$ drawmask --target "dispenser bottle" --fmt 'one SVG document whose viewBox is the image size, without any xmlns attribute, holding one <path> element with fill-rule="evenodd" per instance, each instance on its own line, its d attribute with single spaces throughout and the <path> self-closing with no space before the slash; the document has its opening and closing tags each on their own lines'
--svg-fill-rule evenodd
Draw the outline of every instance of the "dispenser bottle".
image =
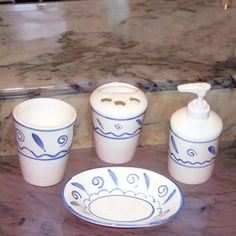
<svg viewBox="0 0 236 236">
<path fill-rule="evenodd" d="M 188 184 L 199 184 L 208 180 L 212 173 L 218 149 L 219 137 L 222 131 L 223 125 L 221 118 L 213 111 L 211 111 L 209 105 L 203 98 L 211 87 L 209 83 L 191 83 L 178 86 L 178 92 L 188 92 L 196 94 L 199 97 L 190 102 L 187 107 L 182 108 L 176 111 L 172 116 L 170 120 L 170 134 L 169 145 L 168 168 L 169 172 L 173 178 L 180 182 Z"/>
</svg>

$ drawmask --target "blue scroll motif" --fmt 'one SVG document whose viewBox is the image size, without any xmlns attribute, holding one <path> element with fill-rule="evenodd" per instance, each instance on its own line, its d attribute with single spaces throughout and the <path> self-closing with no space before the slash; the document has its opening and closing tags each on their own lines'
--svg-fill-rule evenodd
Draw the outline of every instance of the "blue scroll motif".
<svg viewBox="0 0 236 236">
<path fill-rule="evenodd" d="M 192 157 L 197 155 L 196 151 L 193 149 L 188 149 L 187 152 L 188 156 L 191 156 Z"/>
<path fill-rule="evenodd" d="M 57 141 L 60 145 L 61 147 L 65 145 L 66 144 L 68 140 L 68 136 L 66 135 L 61 135 L 57 140 Z"/>
<path fill-rule="evenodd" d="M 73 192 L 71 193 L 74 199 L 79 200 L 77 199 L 82 198 L 80 193 L 79 192 L 74 190 L 75 191 L 71 191 Z"/>
<path fill-rule="evenodd" d="M 18 129 L 16 129 L 16 133 L 17 139 L 19 142 L 23 142 L 25 139 L 25 137 L 22 131 Z"/>
<path fill-rule="evenodd" d="M 166 195 L 168 192 L 168 187 L 165 185 L 160 185 L 158 188 L 158 195 L 161 197 L 167 196 Z"/>
<path fill-rule="evenodd" d="M 135 188 L 138 187 L 139 181 L 139 176 L 136 174 L 132 173 L 128 175 L 126 180 L 127 180 L 128 183 L 134 185 Z"/>
<path fill-rule="evenodd" d="M 81 200 L 82 197 L 80 193 L 78 191 L 74 190 L 73 190 L 71 194 L 74 199 L 77 200 L 80 198 Z M 76 206 L 80 206 L 81 208 L 81 205 L 77 202 L 79 201 L 71 201 L 71 203 L 70 201 L 71 205 Z"/>
<path fill-rule="evenodd" d="M 37 134 L 33 133 L 32 132 L 32 137 L 35 143 L 45 152 L 46 152 L 46 150 L 44 146 L 43 142 L 39 136 Z"/>
<path fill-rule="evenodd" d="M 123 128 L 123 126 L 121 124 L 117 123 L 116 125 L 115 123 L 115 128 L 119 130 Z"/>
<path fill-rule="evenodd" d="M 104 179 L 103 178 L 99 176 L 95 176 L 92 180 L 92 184 L 98 187 L 98 188 L 102 188 L 104 184 Z"/>
<path fill-rule="evenodd" d="M 208 149 L 209 152 L 215 155 L 216 153 L 216 148 L 213 146 L 209 146 Z"/>
</svg>

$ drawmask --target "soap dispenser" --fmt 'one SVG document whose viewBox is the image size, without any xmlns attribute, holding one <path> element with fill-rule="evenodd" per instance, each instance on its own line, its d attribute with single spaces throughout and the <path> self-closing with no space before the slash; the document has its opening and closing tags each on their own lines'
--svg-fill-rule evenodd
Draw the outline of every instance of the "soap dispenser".
<svg viewBox="0 0 236 236">
<path fill-rule="evenodd" d="M 219 137 L 222 131 L 223 125 L 221 118 L 215 112 L 210 110 L 210 106 L 204 99 L 207 92 L 211 87 L 209 83 L 190 83 L 177 86 L 179 92 L 195 93 L 198 97 L 189 103 L 187 107 L 184 107 L 176 111 L 172 116 L 170 120 L 170 133 L 169 144 L 168 165 L 169 174 L 178 181 L 187 184 L 199 184 L 208 180 L 212 173 L 218 149 Z"/>
</svg>

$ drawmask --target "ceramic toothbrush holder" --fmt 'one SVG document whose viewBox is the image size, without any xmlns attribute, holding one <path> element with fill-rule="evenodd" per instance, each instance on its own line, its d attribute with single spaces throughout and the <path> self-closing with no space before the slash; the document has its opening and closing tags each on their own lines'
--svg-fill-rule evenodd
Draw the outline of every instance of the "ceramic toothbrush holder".
<svg viewBox="0 0 236 236">
<path fill-rule="evenodd" d="M 109 163 L 119 164 L 129 162 L 133 157 L 136 150 L 141 130 L 142 130 L 144 114 L 148 104 L 147 98 L 141 90 L 134 86 L 127 83 L 117 82 L 112 82 L 101 86 L 94 90 L 90 97 L 90 102 L 93 115 L 93 125 L 95 145 L 97 156 L 102 160 Z"/>
</svg>

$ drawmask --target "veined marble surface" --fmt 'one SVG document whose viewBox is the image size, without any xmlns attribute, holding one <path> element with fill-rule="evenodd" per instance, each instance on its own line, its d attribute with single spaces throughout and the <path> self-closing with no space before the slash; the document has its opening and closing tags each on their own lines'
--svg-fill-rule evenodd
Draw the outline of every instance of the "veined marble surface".
<svg viewBox="0 0 236 236">
<path fill-rule="evenodd" d="M 235 159 L 236 149 L 226 149 L 221 151 L 217 157 L 213 176 L 206 182 L 200 185 L 192 186 L 178 183 L 184 195 L 184 207 L 178 216 L 166 224 L 157 227 L 134 229 L 124 229 L 105 227 L 100 226 L 89 223 L 71 214 L 63 204 L 60 194 L 63 184 L 70 178 L 76 174 L 88 169 L 110 165 L 101 161 L 96 157 L 94 149 L 75 150 L 71 153 L 63 182 L 51 187 L 37 187 L 27 184 L 22 178 L 17 157 L 15 156 L 11 158 L 2 156 L 0 158 L 0 180 L 1 184 L 0 193 L 0 236 L 41 236 L 45 235 L 52 236 L 108 236 L 112 235 L 117 236 L 141 236 L 145 235 L 152 236 L 234 236 L 236 233 L 235 223 L 236 213 L 236 204 L 235 206 L 236 192 L 235 184 L 236 176 L 235 168 L 236 166 Z M 139 148 L 133 160 L 125 165 L 152 170 L 170 178 L 167 169 L 167 147 L 154 146 L 152 147 Z"/>
<path fill-rule="evenodd" d="M 196 0 L 192 1 L 180 0 L 173 1 L 139 0 L 89 0 L 83 1 L 14 5 L 0 5 L 0 94 L 1 98 L 20 96 L 18 95 L 35 96 L 42 94 L 53 94 L 90 92 L 97 86 L 105 82 L 117 80 L 131 82 L 146 91 L 155 91 L 176 89 L 176 85 L 189 81 L 208 81 L 216 88 L 236 88 L 236 3 L 232 0 L 231 7 L 225 12 L 220 0 Z"/>
</svg>

